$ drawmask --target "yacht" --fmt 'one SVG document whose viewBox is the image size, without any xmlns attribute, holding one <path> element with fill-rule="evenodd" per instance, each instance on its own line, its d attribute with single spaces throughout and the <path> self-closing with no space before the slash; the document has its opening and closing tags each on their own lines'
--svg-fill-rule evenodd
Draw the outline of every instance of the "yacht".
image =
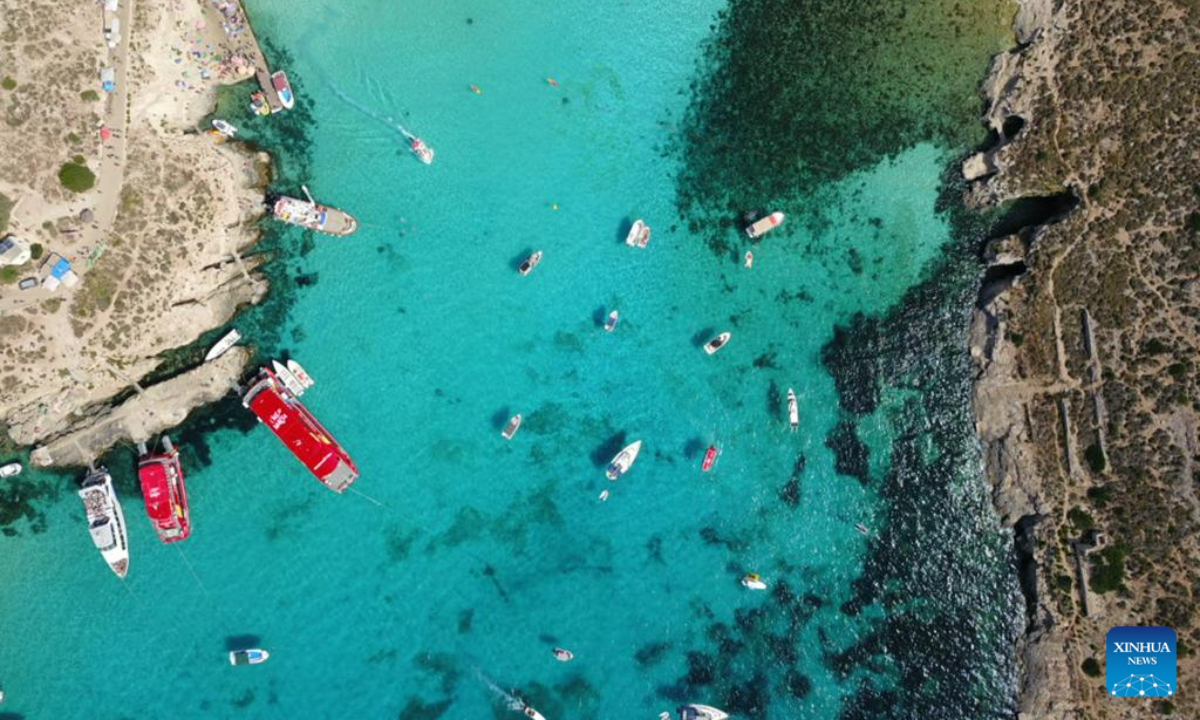
<svg viewBox="0 0 1200 720">
<path fill-rule="evenodd" d="M 642 444 L 642 440 L 638 440 L 624 448 L 612 459 L 606 471 L 606 476 L 611 480 L 617 480 L 627 472 L 635 461 L 640 451 Z"/>
<path fill-rule="evenodd" d="M 111 476 L 103 466 L 89 471 L 82 484 L 79 495 L 83 501 L 90 534 L 94 544 L 115 574 L 122 579 L 126 576 L 129 562 L 129 553 L 125 519 L 114 489 Z"/>
<path fill-rule="evenodd" d="M 221 356 L 236 344 L 242 337 L 240 333 L 237 329 L 232 329 L 215 344 L 208 352 L 205 357 L 205 362 L 209 362 Z"/>
</svg>

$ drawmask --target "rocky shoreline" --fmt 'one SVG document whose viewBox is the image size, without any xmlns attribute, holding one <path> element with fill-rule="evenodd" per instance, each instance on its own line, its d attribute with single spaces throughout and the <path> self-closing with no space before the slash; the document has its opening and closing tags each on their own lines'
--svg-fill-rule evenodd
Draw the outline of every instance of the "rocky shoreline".
<svg viewBox="0 0 1200 720">
<path fill-rule="evenodd" d="M 1015 648 L 1019 669 L 1018 719 L 1141 718 L 1153 714 L 1192 716 L 1200 706 L 1188 697 L 1112 704 L 1103 685 L 1104 634 L 1117 625 L 1169 625 L 1177 630 L 1182 646 L 1191 640 L 1190 592 L 1195 565 L 1197 516 L 1191 458 L 1198 454 L 1195 374 L 1187 372 L 1200 330 L 1187 320 L 1197 310 L 1197 217 L 1189 190 L 1198 177 L 1182 126 L 1162 118 L 1195 116 L 1195 82 L 1184 78 L 1195 65 L 1196 15 L 1164 3 L 1099 8 L 1071 0 L 1021 0 L 1014 27 L 1019 46 L 996 57 L 983 88 L 992 143 L 963 163 L 967 203 L 981 209 L 1035 205 L 1038 210 L 1009 224 L 984 250 L 988 269 L 970 328 L 970 351 L 977 370 L 973 409 L 998 515 L 1014 533 L 1014 551 L 1026 607 L 1026 627 Z M 1179 685 L 1198 672 L 1189 652 L 1179 651 Z"/>
</svg>

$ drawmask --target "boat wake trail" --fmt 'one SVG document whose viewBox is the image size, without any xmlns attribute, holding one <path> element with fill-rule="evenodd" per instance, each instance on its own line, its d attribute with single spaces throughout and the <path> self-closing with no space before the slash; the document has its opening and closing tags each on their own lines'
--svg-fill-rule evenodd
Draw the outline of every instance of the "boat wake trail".
<svg viewBox="0 0 1200 720">
<path fill-rule="evenodd" d="M 412 133 L 400 123 L 395 122 L 393 118 L 382 116 L 350 97 L 339 88 L 331 83 L 330 86 L 333 91 L 339 98 L 352 107 L 368 117 L 398 132 L 411 142 L 417 139 L 417 136 Z"/>
<path fill-rule="evenodd" d="M 526 706 L 524 702 L 515 696 L 499 687 L 496 683 L 489 678 L 479 669 L 475 668 L 477 677 L 511 710 L 520 712 L 524 710 Z"/>
</svg>

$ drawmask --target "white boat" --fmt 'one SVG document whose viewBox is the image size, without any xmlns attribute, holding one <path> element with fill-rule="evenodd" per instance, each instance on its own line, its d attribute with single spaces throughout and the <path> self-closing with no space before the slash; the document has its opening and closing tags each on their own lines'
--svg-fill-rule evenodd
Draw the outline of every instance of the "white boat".
<svg viewBox="0 0 1200 720">
<path fill-rule="evenodd" d="M 555 647 L 553 650 L 553 654 L 556 659 L 561 662 L 568 662 L 574 659 L 574 654 L 570 651 L 563 648 Z"/>
<path fill-rule="evenodd" d="M 305 388 L 310 388 L 316 383 L 300 364 L 295 359 L 289 359 L 286 363 L 286 367 L 301 385 Z"/>
<path fill-rule="evenodd" d="M 789 420 L 792 431 L 796 431 L 799 425 L 798 404 L 796 396 L 793 389 L 789 387 L 787 396 Z"/>
<path fill-rule="evenodd" d="M 712 355 L 725 346 L 731 337 L 731 333 L 727 332 L 722 332 L 704 345 L 704 350 L 708 355 Z"/>
<path fill-rule="evenodd" d="M 615 328 L 619 319 L 619 311 L 613 310 L 609 315 L 604 327 L 605 331 L 612 332 Z"/>
<path fill-rule="evenodd" d="M 741 584 L 746 587 L 753 590 L 763 590 L 767 589 L 767 583 L 756 573 L 750 573 L 742 577 Z"/>
<path fill-rule="evenodd" d="M 710 706 L 697 704 L 689 704 L 678 709 L 680 716 L 680 720 L 725 720 L 730 717 L 726 712 Z"/>
<path fill-rule="evenodd" d="M 507 440 L 511 440 L 512 438 L 518 431 L 522 421 L 522 415 L 518 413 L 512 417 L 502 431 L 502 437 Z"/>
<path fill-rule="evenodd" d="M 856 523 L 855 526 L 856 530 L 862 534 L 869 536 L 870 532 L 868 528 L 864 525 L 860 523 Z"/>
<path fill-rule="evenodd" d="M 540 263 L 543 255 L 542 251 L 536 251 L 524 261 L 521 264 L 518 269 L 519 275 L 526 276 Z"/>
<path fill-rule="evenodd" d="M 601 492 L 599 496 L 599 500 L 603 502 L 609 498 L 610 494 L 609 490 L 606 489 Z"/>
<path fill-rule="evenodd" d="M 432 163 L 435 155 L 434 150 L 423 142 L 420 138 L 413 138 L 410 145 L 410 149 L 422 163 L 429 165 Z"/>
<path fill-rule="evenodd" d="M 242 337 L 240 333 L 237 329 L 233 329 L 220 339 L 208 352 L 205 357 L 205 363 L 214 360 L 222 355 L 235 345 Z"/>
<path fill-rule="evenodd" d="M 23 468 L 21 464 L 16 462 L 14 462 L 1 466 L 0 467 L 0 477 L 14 477 L 18 475 L 22 472 Z"/>
<path fill-rule="evenodd" d="M 229 654 L 229 660 L 231 665 L 247 665 L 260 664 L 267 661 L 270 657 L 270 653 L 264 649 L 252 648 L 241 650 L 231 651 Z"/>
<path fill-rule="evenodd" d="M 745 268 L 749 269 L 753 267 L 754 257 L 752 251 L 746 251 L 744 258 L 744 264 Z"/>
<path fill-rule="evenodd" d="M 642 444 L 642 440 L 638 440 L 624 448 L 615 456 L 608 466 L 606 472 L 606 476 L 611 480 L 617 480 L 625 474 L 630 468 L 636 459 L 640 451 Z"/>
<path fill-rule="evenodd" d="M 286 74 L 283 70 L 274 72 L 270 77 L 273 89 L 275 90 L 281 104 L 284 109 L 291 109 L 294 105 L 294 96 Z"/>
<path fill-rule="evenodd" d="M 751 238 L 758 238 L 777 227 L 784 221 L 785 217 L 784 213 L 780 212 L 774 212 L 769 215 L 760 219 L 746 228 L 747 235 Z"/>
<path fill-rule="evenodd" d="M 226 121 L 219 119 L 213 119 L 212 124 L 213 128 L 226 137 L 234 137 L 238 131 L 236 127 Z"/>
<path fill-rule="evenodd" d="M 125 519 L 114 489 L 111 476 L 103 466 L 89 472 L 82 484 L 79 495 L 83 501 L 90 534 L 95 545 L 101 552 L 103 558 L 118 577 L 124 578 L 128 572 L 129 556 Z"/>
<path fill-rule="evenodd" d="M 522 713 L 533 720 L 546 720 L 544 716 L 540 714 L 537 710 L 528 705 L 523 705 Z"/>
<path fill-rule="evenodd" d="M 643 219 L 637 219 L 633 224 L 625 240 L 625 244 L 632 247 L 646 248 L 651 234 L 651 228 L 644 223 Z"/>
<path fill-rule="evenodd" d="M 306 390 L 306 386 L 302 384 L 296 376 L 277 360 L 272 360 L 272 367 L 276 376 L 291 393 L 297 397 L 302 396 Z"/>
</svg>

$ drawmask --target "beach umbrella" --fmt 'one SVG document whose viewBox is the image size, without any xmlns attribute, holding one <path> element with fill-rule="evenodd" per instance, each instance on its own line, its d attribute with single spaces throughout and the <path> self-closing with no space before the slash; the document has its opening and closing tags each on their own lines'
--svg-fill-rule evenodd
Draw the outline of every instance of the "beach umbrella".
<svg viewBox="0 0 1200 720">
<path fill-rule="evenodd" d="M 107 126 L 100 126 L 100 133 L 101 139 L 107 141 L 111 136 L 111 132 Z"/>
<path fill-rule="evenodd" d="M 85 209 L 81 211 L 79 218 L 80 218 L 81 222 L 88 223 L 92 222 L 94 219 L 94 212 L 90 209 Z"/>
</svg>

